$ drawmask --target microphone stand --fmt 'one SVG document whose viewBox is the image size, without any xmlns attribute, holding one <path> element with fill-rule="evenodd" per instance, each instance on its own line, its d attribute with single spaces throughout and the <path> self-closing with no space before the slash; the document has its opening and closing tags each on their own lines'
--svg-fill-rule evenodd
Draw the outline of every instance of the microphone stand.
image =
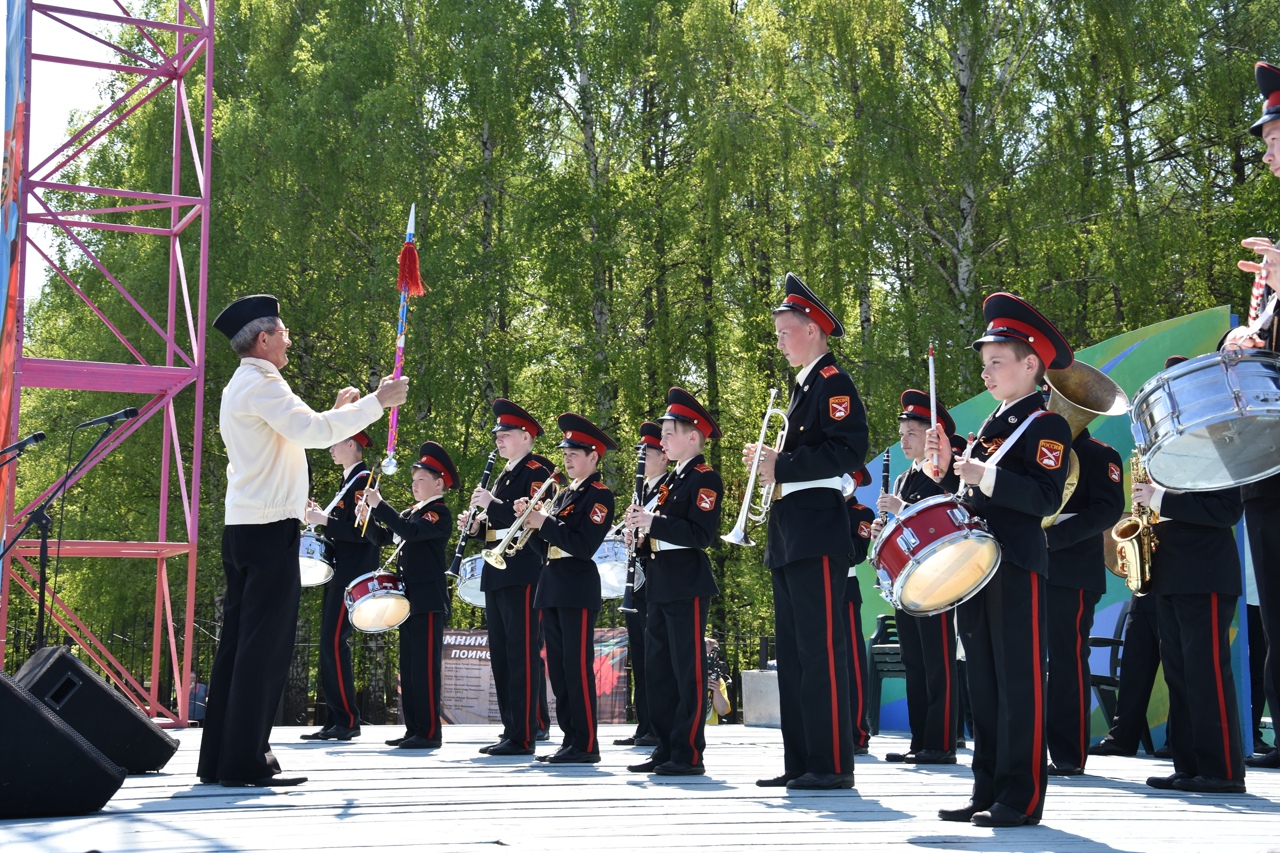
<svg viewBox="0 0 1280 853">
<path fill-rule="evenodd" d="M 26 522 L 14 537 L 0 551 L 0 562 L 9 553 L 23 536 L 33 525 L 38 527 L 40 538 L 39 563 L 39 585 L 36 636 L 33 652 L 43 648 L 45 644 L 45 612 L 46 602 L 49 534 L 53 522 L 47 511 L 54 500 L 65 492 L 72 477 L 81 470 L 90 457 L 115 429 L 116 423 L 111 423 L 103 432 L 81 459 L 62 476 L 44 502 L 28 514 Z M 12 457 L 0 462 L 0 467 L 17 459 L 23 451 L 19 451 Z"/>
</svg>

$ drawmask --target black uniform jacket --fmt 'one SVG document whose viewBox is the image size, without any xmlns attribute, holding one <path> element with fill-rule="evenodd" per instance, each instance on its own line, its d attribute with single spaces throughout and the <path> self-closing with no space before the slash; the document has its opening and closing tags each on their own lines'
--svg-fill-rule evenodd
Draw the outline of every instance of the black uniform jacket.
<svg viewBox="0 0 1280 853">
<path fill-rule="evenodd" d="M 1065 419 L 1053 412 L 1038 416 L 999 461 L 992 495 L 988 497 L 976 485 L 966 490 L 967 500 L 974 508 L 977 515 L 985 519 L 1002 547 L 1002 563 L 1011 563 L 1041 575 L 1048 575 L 1048 556 L 1046 538 L 1041 526 L 1043 519 L 1057 511 L 1061 503 L 1069 466 L 1070 428 Z M 994 412 L 983 425 L 971 457 L 984 461 L 994 454 L 1027 417 L 1044 408 L 1039 392 L 1023 397 L 997 416 Z"/>
<path fill-rule="evenodd" d="M 599 572 L 592 558 L 610 529 L 614 511 L 614 497 L 597 472 L 586 478 L 574 488 L 567 487 L 556 495 L 549 517 L 532 539 L 541 539 L 549 546 L 560 549 L 564 556 L 552 557 L 553 551 L 549 550 L 547 562 L 540 576 L 534 602 L 536 608 L 579 608 L 598 611 L 601 606 L 601 589 Z"/>
<path fill-rule="evenodd" d="M 686 463 L 682 470 L 670 472 L 659 486 L 659 500 L 650 532 L 641 547 L 650 549 L 650 538 L 685 548 L 657 553 L 649 562 L 645 588 L 648 601 L 658 603 L 692 599 L 696 597 L 717 595 L 718 591 L 705 550 L 717 541 L 723 500 L 723 484 L 719 474 L 699 455 Z"/>
<path fill-rule="evenodd" d="M 1071 518 L 1061 519 L 1046 531 L 1049 548 L 1049 581 L 1058 586 L 1105 594 L 1107 584 L 1104 557 L 1104 545 L 1111 542 L 1110 530 L 1124 513 L 1123 470 L 1119 454 L 1114 448 L 1091 437 L 1087 429 L 1082 431 L 1073 444 L 1079 463 L 1079 478 L 1075 489 L 1063 510 L 1063 515 L 1074 514 Z"/>
<path fill-rule="evenodd" d="M 856 566 L 862 563 L 866 559 L 871 540 L 871 526 L 877 517 L 874 509 L 858 503 L 856 497 L 851 497 L 845 502 L 851 529 L 851 538 L 852 548 L 849 565 Z"/>
<path fill-rule="evenodd" d="M 498 474 L 496 483 L 492 484 L 490 489 L 497 501 L 491 502 L 486 511 L 487 523 L 481 527 L 480 538 L 484 540 L 487 530 L 503 530 L 511 527 L 516 517 L 513 505 L 518 498 L 531 498 L 551 474 L 529 454 Z M 486 562 L 482 571 L 481 590 L 488 591 L 513 586 L 536 584 L 545 558 L 546 544 L 535 535 L 516 553 L 506 558 L 506 569 L 500 570 Z M 493 548 L 497 542 L 488 542 L 482 547 Z"/>
<path fill-rule="evenodd" d="M 1239 596 L 1243 591 L 1237 544 L 1231 528 L 1243 517 L 1239 487 L 1208 492 L 1166 493 L 1161 502 L 1161 520 L 1155 527 L 1157 543 L 1152 562 L 1151 595 L 1218 593 Z"/>
<path fill-rule="evenodd" d="M 892 492 L 907 504 L 914 504 L 931 497 L 946 494 L 953 494 L 959 489 L 960 481 L 954 469 L 949 469 L 941 482 L 936 482 L 923 471 L 914 466 L 898 476 Z"/>
<path fill-rule="evenodd" d="M 352 578 L 375 570 L 378 566 L 379 548 L 376 539 L 363 535 L 356 521 L 355 510 L 363 495 L 363 491 L 369 481 L 369 470 L 362 461 L 355 465 L 351 474 L 344 483 L 344 493 L 331 511 L 324 527 L 325 536 L 332 542 L 334 556 L 337 567 L 345 576 Z"/>
<path fill-rule="evenodd" d="M 404 582 L 413 613 L 449 612 L 451 597 L 445 573 L 448 564 L 445 555 L 446 545 L 454 529 L 452 514 L 442 499 L 437 498 L 419 509 L 410 508 L 399 514 L 390 504 L 384 501 L 373 510 L 373 517 L 392 533 L 399 535 L 404 542 L 397 560 L 399 574 Z"/>
<path fill-rule="evenodd" d="M 792 483 L 840 477 L 847 472 L 858 470 L 864 463 L 868 445 L 868 430 L 865 412 L 856 387 L 848 373 L 836 365 L 833 354 L 827 352 L 813 365 L 802 388 L 793 387 L 787 414 L 788 434 L 776 461 L 775 474 L 778 483 Z M 839 488 L 804 489 L 774 500 L 769 514 L 765 566 L 775 569 L 800 559 L 848 554 L 851 536 L 843 496 Z"/>
</svg>

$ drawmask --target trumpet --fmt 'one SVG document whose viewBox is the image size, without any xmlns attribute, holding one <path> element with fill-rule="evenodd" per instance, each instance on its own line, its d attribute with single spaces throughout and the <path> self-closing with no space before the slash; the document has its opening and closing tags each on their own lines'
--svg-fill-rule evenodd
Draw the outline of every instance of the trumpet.
<svg viewBox="0 0 1280 853">
<path fill-rule="evenodd" d="M 533 533 L 533 529 L 524 529 L 523 524 L 533 513 L 539 511 L 553 499 L 554 492 L 549 491 L 556 488 L 555 479 L 558 469 L 553 468 L 544 483 L 530 499 L 525 509 L 515 520 L 502 540 L 493 549 L 486 549 L 481 552 L 484 560 L 498 569 L 506 569 L 506 556 L 512 556 L 524 547 Z"/>
<path fill-rule="evenodd" d="M 764 454 L 764 448 L 770 422 L 775 416 L 781 418 L 781 426 L 778 431 L 773 447 L 774 451 L 781 451 L 787 437 L 789 425 L 784 411 L 773 406 L 778 393 L 777 388 L 771 389 L 745 491 L 742 506 L 733 530 L 721 537 L 724 541 L 737 545 L 752 546 L 756 544 L 747 534 L 746 529 L 748 521 L 760 523 L 766 520 L 775 494 L 775 486 L 762 487 L 759 501 L 753 513 L 752 509 L 752 500 L 761 462 Z"/>
</svg>

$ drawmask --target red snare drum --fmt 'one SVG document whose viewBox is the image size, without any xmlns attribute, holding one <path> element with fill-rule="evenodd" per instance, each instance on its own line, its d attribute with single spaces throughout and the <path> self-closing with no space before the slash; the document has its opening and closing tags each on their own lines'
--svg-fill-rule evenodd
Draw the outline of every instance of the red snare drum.
<svg viewBox="0 0 1280 853">
<path fill-rule="evenodd" d="M 908 506 L 899 516 L 887 524 L 872 546 L 869 558 L 878 575 L 881 595 L 895 607 L 915 616 L 934 615 L 955 607 L 980 591 L 994 574 L 1001 560 L 1001 548 L 983 520 L 973 515 L 970 507 L 949 495 L 938 495 Z"/>
<path fill-rule="evenodd" d="M 410 605 L 405 592 L 405 585 L 398 575 L 385 571 L 375 571 L 359 576 L 346 588 L 344 599 L 353 627 L 357 630 L 368 633 L 380 633 L 396 628 L 410 616 Z"/>
</svg>

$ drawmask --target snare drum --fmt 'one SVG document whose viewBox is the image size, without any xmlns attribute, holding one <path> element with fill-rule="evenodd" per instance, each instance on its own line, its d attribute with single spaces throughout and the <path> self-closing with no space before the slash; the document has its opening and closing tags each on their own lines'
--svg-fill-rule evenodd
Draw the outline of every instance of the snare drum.
<svg viewBox="0 0 1280 853">
<path fill-rule="evenodd" d="M 299 563 L 302 587 L 320 586 L 328 582 L 334 576 L 334 561 L 331 542 L 322 535 L 310 529 L 301 532 Z"/>
<path fill-rule="evenodd" d="M 458 596 L 465 602 L 477 607 L 484 608 L 486 603 L 484 594 L 481 589 L 482 570 L 485 563 L 482 554 L 476 554 L 463 559 L 460 564 L 457 591 Z"/>
<path fill-rule="evenodd" d="M 625 590 L 627 569 L 627 549 L 621 537 L 606 538 L 593 556 L 600 576 L 602 599 L 617 599 L 622 597 Z"/>
<path fill-rule="evenodd" d="M 878 575 L 881 595 L 895 607 L 915 616 L 934 615 L 955 607 L 979 592 L 993 576 L 1000 563 L 1001 548 L 983 520 L 973 515 L 970 507 L 949 495 L 937 495 L 908 506 L 903 513 L 886 525 L 872 546 L 870 560 Z"/>
<path fill-rule="evenodd" d="M 1167 488 L 1195 491 L 1215 490 L 1247 484 L 1280 472 L 1280 356 L 1273 352 L 1241 350 L 1204 355 L 1176 365 L 1154 376 L 1136 393 L 1130 413 L 1133 433 L 1151 480 Z"/>
<path fill-rule="evenodd" d="M 345 589 L 344 600 L 353 628 L 366 633 L 380 633 L 396 628 L 410 616 L 410 604 L 405 592 L 405 585 L 399 576 L 393 573 L 379 570 L 359 576 Z"/>
</svg>

